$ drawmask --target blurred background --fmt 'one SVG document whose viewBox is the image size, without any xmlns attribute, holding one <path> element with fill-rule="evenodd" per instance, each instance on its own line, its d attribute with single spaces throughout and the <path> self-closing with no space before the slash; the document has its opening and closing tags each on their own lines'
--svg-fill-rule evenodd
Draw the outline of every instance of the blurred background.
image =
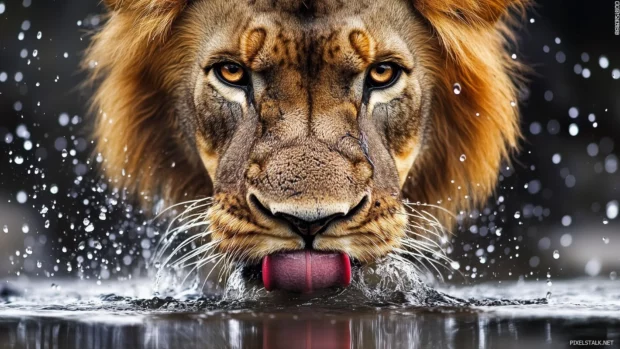
<svg viewBox="0 0 620 349">
<path fill-rule="evenodd" d="M 512 164 L 504 167 L 496 195 L 483 210 L 466 213 L 448 250 L 463 275 L 453 275 L 451 282 L 456 283 L 504 280 L 545 280 L 549 278 L 600 277 L 615 279 L 620 269 L 620 240 L 618 151 L 620 143 L 620 36 L 615 35 L 614 22 L 615 0 L 543 0 L 525 19 L 513 57 L 533 67 L 528 90 L 522 92 L 522 127 L 525 137 L 521 152 Z M 140 210 L 126 203 L 122 194 L 108 189 L 105 180 L 93 170 L 98 160 L 90 141 L 87 108 L 90 91 L 80 85 L 86 76 L 79 68 L 80 59 L 88 43 L 90 33 L 103 22 L 103 8 L 98 0 L 0 0 L 0 278 L 65 277 L 93 278 L 101 281 L 134 278 L 142 275 L 162 229 L 158 223 L 148 221 Z"/>
</svg>

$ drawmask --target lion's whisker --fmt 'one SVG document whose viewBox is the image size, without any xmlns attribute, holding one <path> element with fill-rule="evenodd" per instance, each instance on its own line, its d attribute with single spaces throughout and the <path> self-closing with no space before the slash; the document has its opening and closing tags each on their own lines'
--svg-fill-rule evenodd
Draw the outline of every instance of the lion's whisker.
<svg viewBox="0 0 620 349">
<path fill-rule="evenodd" d="M 412 248 L 421 253 L 425 252 L 436 258 L 437 258 L 442 261 L 450 263 L 452 262 L 452 260 L 440 251 L 431 248 L 422 244 L 417 243 L 415 240 L 410 240 L 412 241 L 403 242 L 401 243 L 407 247 L 408 247 Z"/>
<path fill-rule="evenodd" d="M 225 259 L 226 255 L 227 254 L 221 254 L 222 256 L 220 257 L 216 263 L 214 263 L 210 270 L 204 279 L 203 286 L 204 289 L 204 286 L 209 279 L 209 277 L 213 271 L 219 264 L 221 261 Z M 205 263 L 201 263 L 200 267 L 204 266 L 207 262 L 203 262 Z"/>
<path fill-rule="evenodd" d="M 201 202 L 208 201 L 214 199 L 211 197 L 205 197 L 207 198 L 191 200 L 177 203 L 169 206 L 157 214 L 154 218 L 154 220 L 158 218 L 165 213 L 170 210 L 174 208 L 179 206 L 186 205 L 191 202 L 190 206 Z"/>
<path fill-rule="evenodd" d="M 437 247 L 437 248 L 442 249 L 442 246 L 436 241 L 423 234 L 418 233 L 413 231 L 406 228 L 405 231 L 416 236 L 426 240 L 430 243 Z M 423 227 L 416 224 L 410 224 L 411 227 L 414 228 L 422 230 L 432 235 L 435 235 L 435 233 Z"/>
<path fill-rule="evenodd" d="M 388 256 L 396 260 L 407 264 L 414 268 L 417 273 L 419 274 L 423 274 L 423 271 L 418 264 L 414 263 L 410 260 L 406 258 L 405 258 L 399 254 L 394 252 L 389 254 L 388 255 Z M 430 272 L 426 266 L 427 272 Z"/>
<path fill-rule="evenodd" d="M 401 241 L 402 248 L 394 249 L 401 257 L 406 256 L 412 258 L 423 265 L 430 272 L 426 264 L 427 263 L 437 272 L 440 279 L 444 280 L 443 275 L 436 265 L 439 265 L 447 270 L 451 270 L 445 263 L 449 265 L 453 262 L 446 254 L 443 246 L 451 232 L 443 226 L 440 220 L 432 214 L 420 207 L 428 207 L 440 210 L 453 216 L 452 214 L 442 207 L 437 205 L 418 203 L 412 203 L 404 201 L 403 204 L 406 210 L 396 214 L 403 214 L 409 217 L 407 226 L 405 229 L 406 236 Z"/>
<path fill-rule="evenodd" d="M 198 270 L 207 264 L 218 258 L 220 258 L 221 259 L 223 254 L 219 253 L 218 254 L 212 255 L 208 258 L 204 259 L 200 259 L 198 262 L 200 263 L 195 263 L 194 267 L 188 271 L 181 284 L 184 284 L 187 279 L 193 272 Z M 206 278 L 203 284 L 202 288 L 204 288 L 205 282 L 206 284 L 207 279 Z M 213 266 L 217 265 L 217 263 Z"/>
<path fill-rule="evenodd" d="M 430 258 L 422 253 L 413 251 L 396 248 L 395 251 L 414 257 L 418 261 L 423 263 L 424 262 L 429 262 L 429 265 L 437 272 L 437 276 L 444 282 L 444 278 L 441 272 L 436 266 L 437 265 L 441 266 L 447 269 L 449 269 L 448 267 L 437 261 Z"/>
<path fill-rule="evenodd" d="M 191 259 L 203 253 L 213 249 L 219 244 L 219 241 L 211 241 L 210 243 L 204 244 L 197 248 L 183 255 L 170 264 L 174 266 L 179 266 Z M 197 239 L 204 237 L 212 232 L 208 232 L 208 234 L 198 234 L 190 239 L 185 240 L 188 241 L 183 245 L 185 246 Z M 168 260 L 175 254 L 172 252 Z M 178 247 L 175 251 L 181 250 Z"/>
<path fill-rule="evenodd" d="M 172 236 L 162 239 L 156 248 L 156 252 L 152 261 L 156 261 L 160 260 L 169 248 L 174 242 L 179 234 L 188 232 L 190 229 L 195 228 L 201 226 L 208 226 L 211 224 L 208 222 L 199 222 L 201 223 L 196 223 L 190 226 L 186 226 L 183 230 L 177 230 Z M 183 243 L 188 240 L 187 239 L 180 243 L 184 245 L 182 246 L 188 245 Z M 174 255 L 177 251 L 176 248 L 175 251 L 170 255 Z M 194 238 L 191 236 L 189 239 Z"/>
<path fill-rule="evenodd" d="M 407 260 L 409 264 L 416 267 L 416 269 L 420 275 L 424 275 L 425 274 L 421 268 L 425 268 L 426 274 L 433 274 L 429 268 L 420 257 L 414 253 L 412 253 L 409 251 L 397 248 L 393 250 L 395 251 L 395 252 L 400 254 L 402 259 L 400 260 Z M 415 260 L 415 263 L 412 261 L 402 256 L 403 254 L 407 255 Z"/>
<path fill-rule="evenodd" d="M 406 201 L 403 201 L 403 204 L 408 207 L 414 209 L 410 206 L 418 206 L 429 207 L 433 208 L 438 209 L 447 214 L 452 218 L 456 218 L 456 217 L 452 212 L 445 208 L 441 206 L 432 204 L 424 203 L 414 203 Z"/>
<path fill-rule="evenodd" d="M 207 204 L 203 205 L 195 206 L 196 207 L 191 206 L 171 220 L 166 231 L 162 236 L 155 248 L 156 253 L 154 254 L 154 258 L 151 260 L 159 260 L 163 255 L 168 248 L 179 232 L 186 231 L 192 228 L 202 225 L 208 224 L 208 222 L 204 222 L 203 218 L 206 218 L 207 211 L 191 215 L 195 218 L 191 221 L 174 228 L 172 228 L 176 220 L 191 211 L 204 207 L 209 205 Z"/>
</svg>

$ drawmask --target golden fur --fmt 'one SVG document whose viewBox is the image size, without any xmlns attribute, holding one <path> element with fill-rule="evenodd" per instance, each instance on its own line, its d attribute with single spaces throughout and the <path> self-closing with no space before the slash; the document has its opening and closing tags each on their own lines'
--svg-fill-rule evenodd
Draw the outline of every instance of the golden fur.
<svg viewBox="0 0 620 349">
<path fill-rule="evenodd" d="M 292 237 L 285 226 L 267 220 L 245 206 L 246 193 L 235 190 L 214 189 L 221 180 L 214 178 L 224 156 L 221 151 L 223 145 L 199 132 L 188 136 L 185 132 L 175 102 L 183 98 L 179 77 L 192 80 L 197 72 L 188 72 L 186 65 L 194 64 L 186 55 L 201 45 L 200 13 L 208 18 L 217 6 L 209 1 L 157 0 L 106 0 L 112 14 L 101 31 L 96 34 L 84 63 L 99 86 L 94 97 L 98 150 L 105 158 L 103 168 L 114 185 L 140 197 L 147 204 L 158 194 L 172 203 L 213 195 L 215 204 L 210 216 L 221 250 L 255 261 L 262 256 L 279 250 L 301 248 L 304 244 Z M 416 59 L 426 69 L 419 90 L 433 90 L 427 108 L 424 100 L 411 102 L 429 113 L 429 126 L 409 121 L 410 133 L 394 135 L 390 142 L 403 197 L 424 204 L 437 204 L 445 209 L 426 208 L 446 226 L 451 226 L 450 213 L 482 204 L 494 190 L 500 166 L 517 146 L 520 137 L 517 98 L 521 67 L 507 52 L 508 41 L 512 39 L 511 25 L 515 13 L 523 13 L 528 0 L 414 0 L 408 4 L 403 0 L 383 0 L 384 6 L 408 6 L 418 19 L 412 30 L 425 35 Z M 405 236 L 406 216 L 394 213 L 402 208 L 398 197 L 386 190 L 376 189 L 372 205 L 363 206 L 363 214 L 340 226 L 313 247 L 318 249 L 344 250 L 359 260 L 368 261 L 401 247 L 400 239 Z M 366 69 L 375 56 L 377 43 L 370 38 L 379 29 L 372 27 L 366 30 L 354 31 L 348 36 L 349 44 L 335 39 L 323 57 L 324 61 L 337 60 L 342 44 L 350 45 L 354 52 L 341 57 L 350 64 Z M 268 27 L 238 34 L 243 50 L 241 58 L 252 70 L 279 55 L 277 46 L 286 51 L 287 57 L 296 55 L 287 46 L 278 44 L 269 58 L 260 48 L 271 43 Z M 351 150 L 350 158 L 359 163 L 349 169 L 354 177 L 349 201 L 357 200 L 358 187 L 365 186 L 371 173 L 359 150 Z M 264 188 L 268 170 L 265 159 L 252 158 L 256 166 L 249 165 L 246 178 L 251 185 Z M 270 118 L 269 106 L 281 110 L 287 106 L 265 102 L 261 110 L 266 126 L 282 132 L 298 132 L 294 129 L 282 130 L 276 115 Z M 278 2 L 281 10 L 288 12 L 303 11 L 304 2 L 289 0 Z M 313 146 L 303 142 L 292 156 L 305 161 Z M 327 16 L 334 6 L 328 1 L 317 1 L 315 12 Z M 346 115 L 359 112 L 356 105 L 342 102 L 337 112 Z M 292 100 L 302 98 L 294 87 L 287 92 Z M 459 95 L 453 92 L 455 82 L 463 86 Z M 266 239 L 279 239 L 279 245 L 263 243 Z M 319 107 L 331 105 L 327 96 Z M 355 250 L 347 250 L 347 244 L 356 243 Z M 262 1 L 249 1 L 258 8 Z M 316 148 L 317 153 L 329 151 Z"/>
</svg>

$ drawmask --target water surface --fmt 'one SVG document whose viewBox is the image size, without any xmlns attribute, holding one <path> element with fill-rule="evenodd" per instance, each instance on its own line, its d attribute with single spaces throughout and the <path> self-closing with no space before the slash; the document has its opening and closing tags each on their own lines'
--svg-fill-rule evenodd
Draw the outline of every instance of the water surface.
<svg viewBox="0 0 620 349">
<path fill-rule="evenodd" d="M 221 301 L 218 297 L 197 298 L 187 295 L 174 298 L 152 297 L 148 281 L 100 285 L 90 282 L 66 282 L 53 287 L 39 282 L 10 283 L 11 288 L 3 292 L 0 308 L 0 348 L 295 348 L 568 348 L 571 340 L 614 340 L 614 344 L 605 348 L 620 347 L 620 290 L 618 281 L 582 279 L 569 281 L 554 282 L 551 287 L 544 282 L 508 282 L 446 288 L 437 293 L 464 304 L 444 305 L 431 296 L 430 306 L 412 305 L 352 303 L 333 298 L 329 301 L 306 299 L 276 303 L 261 300 L 250 302 Z"/>
</svg>

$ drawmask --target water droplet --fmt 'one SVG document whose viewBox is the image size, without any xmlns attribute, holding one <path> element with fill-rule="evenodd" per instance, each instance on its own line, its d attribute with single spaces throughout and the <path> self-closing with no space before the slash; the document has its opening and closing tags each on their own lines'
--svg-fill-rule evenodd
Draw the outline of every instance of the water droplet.
<svg viewBox="0 0 620 349">
<path fill-rule="evenodd" d="M 50 221 L 48 220 L 46 220 L 44 224 L 44 225 L 45 228 L 49 228 L 50 224 Z"/>
<path fill-rule="evenodd" d="M 461 93 L 462 89 L 461 85 L 459 83 L 455 83 L 453 86 L 453 90 L 454 94 L 459 95 Z"/>
<path fill-rule="evenodd" d="M 102 245 L 99 241 L 95 241 L 93 244 L 93 247 L 98 250 L 101 250 L 102 249 Z"/>
<path fill-rule="evenodd" d="M 606 214 L 608 219 L 614 219 L 617 217 L 620 210 L 619 203 L 616 199 L 612 201 L 608 202 L 606 206 Z"/>
<path fill-rule="evenodd" d="M 81 241 L 78 246 L 79 251 L 80 250 L 84 250 L 86 246 L 86 242 L 85 241 Z"/>
<path fill-rule="evenodd" d="M 551 292 L 547 292 L 546 297 L 547 300 L 550 300 L 552 293 Z"/>
<path fill-rule="evenodd" d="M 88 225 L 85 229 L 86 232 L 90 232 L 94 231 L 94 226 L 95 225 L 92 224 Z"/>
<path fill-rule="evenodd" d="M 155 262 L 154 265 L 155 268 L 158 269 L 161 267 L 161 263 L 159 262 Z"/>
<path fill-rule="evenodd" d="M 606 69 L 609 67 L 609 61 L 607 57 L 605 56 L 601 56 L 599 59 L 599 64 L 601 68 Z"/>
<path fill-rule="evenodd" d="M 28 199 L 28 195 L 23 191 L 19 191 L 16 196 L 18 203 L 22 204 L 26 203 Z"/>
<path fill-rule="evenodd" d="M 6 225 L 3 226 L 3 231 L 4 233 L 8 233 L 8 226 Z"/>
<path fill-rule="evenodd" d="M 582 76 L 587 79 L 588 78 L 591 76 L 591 72 L 588 68 L 584 68 L 582 72 Z"/>
<path fill-rule="evenodd" d="M 568 215 L 566 215 L 562 217 L 561 221 L 562 225 L 566 227 L 571 225 L 572 223 L 572 217 Z"/>
<path fill-rule="evenodd" d="M 99 216 L 99 219 L 103 221 L 106 220 L 106 214 L 102 212 L 101 212 Z"/>
<path fill-rule="evenodd" d="M 549 278 L 547 281 L 547 286 L 550 287 L 552 286 L 552 282 Z"/>
<path fill-rule="evenodd" d="M 463 162 L 466 160 L 466 155 L 464 154 L 462 154 L 459 158 L 460 161 Z"/>
<path fill-rule="evenodd" d="M 37 263 L 36 261 L 37 268 L 41 268 L 42 266 L 42 262 L 38 260 L 37 259 Z"/>
<path fill-rule="evenodd" d="M 604 243 L 605 244 L 609 244 L 610 240 L 609 237 L 603 237 L 602 240 Z"/>
<path fill-rule="evenodd" d="M 572 235 L 567 233 L 565 234 L 563 234 L 560 239 L 560 242 L 563 247 L 567 247 L 571 245 L 572 243 Z"/>
<path fill-rule="evenodd" d="M 586 274 L 593 277 L 593 276 L 597 276 L 600 272 L 602 268 L 602 266 L 601 261 L 596 258 L 593 258 L 587 262 L 585 266 L 585 270 Z"/>
<path fill-rule="evenodd" d="M 516 211 L 514 215 L 515 220 L 516 219 L 519 219 L 521 217 L 521 213 L 518 211 Z"/>
<path fill-rule="evenodd" d="M 41 39 L 42 37 L 42 32 L 40 31 L 38 32 L 36 37 L 38 38 L 36 39 Z"/>
<path fill-rule="evenodd" d="M 88 218 L 84 218 L 83 223 L 83 225 L 87 226 L 91 223 L 90 222 Z"/>
<path fill-rule="evenodd" d="M 569 125 L 569 134 L 572 136 L 577 136 L 579 133 L 579 128 L 577 124 L 573 123 Z"/>
<path fill-rule="evenodd" d="M 65 158 L 67 157 L 68 153 L 69 152 L 65 149 L 64 148 L 61 152 L 62 157 Z"/>
<path fill-rule="evenodd" d="M 25 234 L 27 234 L 30 230 L 29 226 L 27 224 L 23 224 L 22 227 L 22 232 Z"/>
<path fill-rule="evenodd" d="M 610 276 L 609 274 L 611 280 L 616 280 L 617 278 L 617 272 L 615 271 L 610 272 Z"/>
<path fill-rule="evenodd" d="M 575 107 L 571 107 L 569 110 L 569 114 L 570 118 L 577 118 L 579 115 L 579 109 Z"/>
<path fill-rule="evenodd" d="M 560 254 L 558 250 L 554 250 L 553 253 L 553 257 L 554 259 L 558 259 L 560 258 Z"/>
<path fill-rule="evenodd" d="M 27 248 L 26 246 L 25 252 L 28 254 L 32 254 L 33 252 L 32 248 L 29 246 Z"/>
</svg>

